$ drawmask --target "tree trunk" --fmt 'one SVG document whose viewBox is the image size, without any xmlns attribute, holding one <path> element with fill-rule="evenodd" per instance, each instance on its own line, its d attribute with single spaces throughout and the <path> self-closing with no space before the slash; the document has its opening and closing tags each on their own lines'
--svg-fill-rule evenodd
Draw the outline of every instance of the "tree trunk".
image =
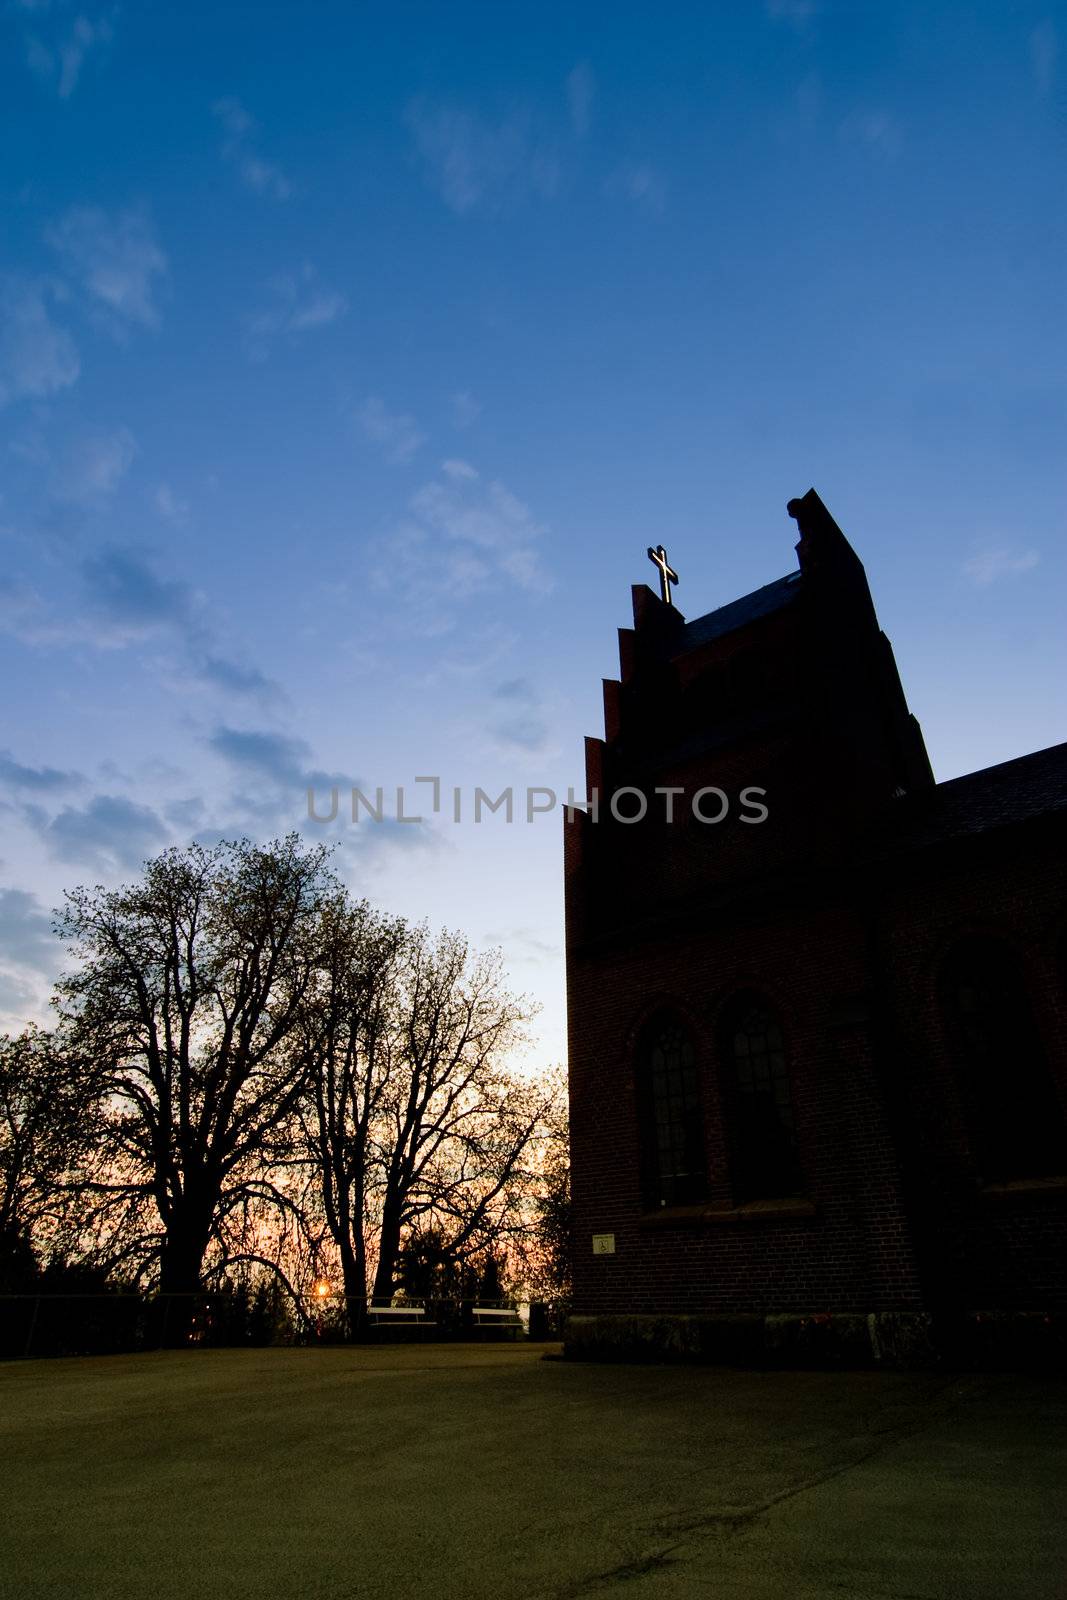
<svg viewBox="0 0 1067 1600">
<path fill-rule="evenodd" d="M 383 1215 L 379 1245 L 379 1253 L 374 1285 L 373 1296 L 376 1301 L 388 1302 L 392 1298 L 396 1264 L 400 1247 L 400 1225 L 399 1216 L 387 1207 Z"/>
<path fill-rule="evenodd" d="M 346 1308 L 345 1320 L 346 1336 L 349 1340 L 356 1338 L 362 1330 L 365 1319 L 367 1299 L 367 1281 L 366 1262 L 362 1249 L 355 1249 L 351 1237 L 341 1242 L 340 1250 Z"/>
<path fill-rule="evenodd" d="M 167 1232 L 161 1257 L 160 1290 L 162 1329 L 159 1341 L 171 1348 L 188 1344 L 194 1316 L 198 1314 L 201 1272 L 210 1236 L 210 1218 L 205 1222 L 201 1217 L 181 1216 L 174 1219 Z"/>
</svg>

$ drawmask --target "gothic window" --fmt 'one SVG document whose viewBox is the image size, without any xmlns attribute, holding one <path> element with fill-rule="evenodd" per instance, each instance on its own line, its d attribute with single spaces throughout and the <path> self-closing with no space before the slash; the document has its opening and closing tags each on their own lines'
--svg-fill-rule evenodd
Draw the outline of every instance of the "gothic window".
<svg viewBox="0 0 1067 1600">
<path fill-rule="evenodd" d="M 731 1005 L 724 1016 L 721 1033 L 721 1051 L 726 1077 L 724 1101 L 727 1109 L 734 1198 L 738 1202 L 795 1195 L 802 1190 L 787 1060 L 782 1029 L 776 1013 L 758 996 L 742 996 Z"/>
<path fill-rule="evenodd" d="M 957 948 L 942 969 L 941 995 L 972 1149 L 982 1177 L 988 1180 L 1057 1175 L 1067 1169 L 1063 1117 L 1030 1005 L 1020 965 L 1012 949 L 995 941 L 972 939 Z"/>
<path fill-rule="evenodd" d="M 700 1203 L 707 1195 L 706 1163 L 702 1106 L 696 1055 L 691 1035 L 682 1022 L 669 1013 L 661 1013 L 642 1031 L 638 1053 L 638 1078 L 641 1124 L 644 1204 L 650 1209 L 673 1205 Z"/>
</svg>

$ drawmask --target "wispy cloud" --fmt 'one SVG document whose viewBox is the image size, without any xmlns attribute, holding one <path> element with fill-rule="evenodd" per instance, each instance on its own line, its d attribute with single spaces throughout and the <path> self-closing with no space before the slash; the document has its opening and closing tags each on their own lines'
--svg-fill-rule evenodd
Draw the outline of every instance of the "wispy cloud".
<svg viewBox="0 0 1067 1600">
<path fill-rule="evenodd" d="M 86 57 L 110 43 L 113 36 L 117 7 L 94 15 L 81 10 L 72 19 L 60 5 L 19 3 L 15 7 L 25 15 L 24 42 L 28 65 L 35 75 L 65 100 L 72 95 L 78 83 Z"/>
<path fill-rule="evenodd" d="M 664 210 L 666 199 L 666 186 L 662 175 L 646 161 L 619 166 L 605 181 L 605 191 L 608 195 L 622 197 L 651 212 L 658 214 Z"/>
<path fill-rule="evenodd" d="M 86 781 L 80 774 L 48 768 L 29 768 L 7 756 L 0 764 L 0 780 L 16 797 L 20 816 L 57 859 L 108 873 L 140 865 L 145 858 L 169 842 L 172 834 L 155 810 L 118 793 L 95 793 L 83 804 L 63 803 L 63 791 L 84 787 Z M 44 947 L 42 916 L 31 896 L 0 896 L 0 956 L 16 954 L 11 942 L 22 934 Z M 30 952 L 29 965 L 39 965 L 35 952 Z"/>
<path fill-rule="evenodd" d="M 891 113 L 881 108 L 857 108 L 840 123 L 840 136 L 845 141 L 865 148 L 880 159 L 889 160 L 898 154 L 902 144 L 902 134 L 899 122 Z"/>
<path fill-rule="evenodd" d="M 193 836 L 204 822 L 207 814 L 206 806 L 200 797 L 188 797 L 166 803 L 162 809 L 162 813 L 166 821 L 180 833 L 187 836 Z"/>
<path fill-rule="evenodd" d="M 1040 558 L 1039 552 L 1034 549 L 1015 551 L 1005 547 L 998 547 L 979 552 L 964 563 L 962 569 L 966 577 L 978 587 L 986 587 L 1004 578 L 1031 571 L 1038 565 Z"/>
<path fill-rule="evenodd" d="M 70 595 L 43 594 L 25 582 L 0 577 L 0 630 L 24 643 L 49 647 L 90 645 L 104 650 L 143 642 L 171 628 L 185 645 L 204 651 L 209 635 L 200 617 L 197 597 L 187 584 L 159 573 L 154 552 L 132 545 L 105 545 L 82 559 L 72 572 L 77 584 L 72 608 Z"/>
<path fill-rule="evenodd" d="M 818 123 L 823 106 L 824 96 L 822 80 L 819 73 L 814 71 L 805 74 L 797 86 L 793 99 L 800 125 L 806 129 L 812 129 Z"/>
<path fill-rule="evenodd" d="M 536 700 L 535 692 L 529 679 L 524 677 L 517 677 L 512 679 L 505 680 L 498 684 L 494 691 L 495 697 L 503 700 L 529 704 Z"/>
<path fill-rule="evenodd" d="M 799 32 L 807 28 L 822 8 L 818 0 L 765 0 L 765 11 L 772 20 L 784 22 Z"/>
<path fill-rule="evenodd" d="M 112 331 L 121 334 L 131 325 L 155 328 L 160 320 L 155 298 L 158 282 L 166 276 L 168 263 L 145 212 L 131 209 L 111 216 L 99 207 L 79 206 L 70 208 L 48 231 L 47 237 L 88 298 L 91 307 L 104 314 Z"/>
<path fill-rule="evenodd" d="M 1049 19 L 1045 19 L 1034 27 L 1029 36 L 1030 58 L 1035 83 L 1040 96 L 1045 97 L 1051 92 L 1055 78 L 1059 47 L 1058 35 L 1054 23 Z"/>
<path fill-rule="evenodd" d="M 23 965 L 53 969 L 61 953 L 61 946 L 52 931 L 50 914 L 31 893 L 14 889 L 0 889 L 0 956 Z"/>
<path fill-rule="evenodd" d="M 208 747 L 224 762 L 241 788 L 231 801 L 231 808 L 267 821 L 281 817 L 299 819 L 305 812 L 307 791 L 312 788 L 321 795 L 323 805 L 332 787 L 347 791 L 361 782 L 355 775 L 326 771 L 314 765 L 310 746 L 304 740 L 271 729 L 239 728 L 222 724 L 207 739 Z"/>
<path fill-rule="evenodd" d="M 496 698 L 504 702 L 508 708 L 507 714 L 491 725 L 490 732 L 495 741 L 507 749 L 516 749 L 525 753 L 539 753 L 545 750 L 549 741 L 549 729 L 542 712 L 538 695 L 528 679 L 516 678 L 500 683 L 494 692 Z"/>
<path fill-rule="evenodd" d="M 559 157 L 553 140 L 536 129 L 532 112 L 518 108 L 496 122 L 463 107 L 416 100 L 409 105 L 405 117 L 428 182 L 452 210 L 462 216 L 479 207 L 497 211 L 531 197 L 549 199 L 556 193 L 559 181 Z"/>
<path fill-rule="evenodd" d="M 121 426 L 109 431 L 94 431 L 75 436 L 68 444 L 57 470 L 53 490 L 56 499 L 64 503 L 86 507 L 101 503 L 113 493 L 133 463 L 137 448 L 133 434 L 127 427 Z"/>
<path fill-rule="evenodd" d="M 452 421 L 456 428 L 462 430 L 472 425 L 477 419 L 481 412 L 481 407 L 468 390 L 455 391 L 449 399 Z"/>
<path fill-rule="evenodd" d="M 315 766 L 307 742 L 271 729 L 241 729 L 222 724 L 207 738 L 208 746 L 229 771 L 237 787 L 228 802 L 228 809 L 246 831 L 276 831 L 281 827 L 299 826 L 310 836 L 322 839 L 334 788 L 338 789 L 338 815 L 332 822 L 333 831 L 347 830 L 348 842 L 355 845 L 362 868 L 383 852 L 433 847 L 437 836 L 428 822 L 401 822 L 385 814 L 380 822 L 363 821 L 360 827 L 352 827 L 351 790 L 359 787 L 370 795 L 372 787 L 353 773 L 331 772 Z M 312 792 L 318 821 L 308 816 L 308 790 Z M 343 873 L 346 862 L 343 854 L 336 863 Z"/>
<path fill-rule="evenodd" d="M 587 63 L 579 63 L 568 75 L 565 84 L 569 114 L 573 131 L 577 138 L 584 138 L 589 132 L 595 95 L 595 80 Z"/>
<path fill-rule="evenodd" d="M 254 704 L 265 710 L 284 704 L 288 698 L 280 683 L 242 655 L 236 656 L 218 646 L 200 607 L 194 605 L 187 616 L 179 618 L 173 626 L 179 644 L 184 647 L 180 656 L 164 658 L 157 654 L 154 664 L 167 688 L 187 708 L 193 694 L 206 692 L 218 707 L 220 702 L 230 711 L 235 704 Z"/>
<path fill-rule="evenodd" d="M 152 501 L 157 512 L 164 520 L 175 526 L 183 526 L 188 520 L 190 507 L 188 503 L 177 495 L 168 483 L 162 481 L 156 488 Z"/>
<path fill-rule="evenodd" d="M 267 285 L 267 304 L 247 319 L 246 340 L 249 353 L 254 359 L 265 359 L 273 342 L 280 337 L 294 340 L 305 333 L 324 328 L 338 320 L 347 311 L 347 301 L 341 293 L 321 283 L 314 267 L 305 262 L 298 272 L 279 275 Z"/>
<path fill-rule="evenodd" d="M 280 201 L 288 200 L 292 193 L 292 183 L 276 163 L 264 159 L 258 150 L 256 136 L 258 124 L 238 98 L 226 96 L 216 101 L 212 109 L 224 132 L 222 156 L 235 167 L 244 185 L 255 192 Z"/>
<path fill-rule="evenodd" d="M 530 509 L 498 480 L 483 482 L 477 472 L 464 463 L 465 472 L 446 474 L 445 481 L 437 480 L 422 487 L 411 500 L 412 512 L 430 529 L 453 543 L 460 554 L 467 553 L 487 566 L 489 575 L 504 578 L 518 587 L 544 593 L 551 585 L 541 563 L 538 544 L 544 530 L 531 515 Z"/>
<path fill-rule="evenodd" d="M 51 916 L 32 893 L 12 888 L 0 889 L 0 1011 L 6 1012 L 5 1026 L 22 1027 L 28 1020 L 42 1020 L 47 1013 L 46 994 L 62 965 L 65 953 L 62 941 L 53 933 Z"/>
<path fill-rule="evenodd" d="M 400 465 L 410 460 L 425 441 L 425 435 L 419 428 L 414 418 L 408 414 L 390 412 L 381 397 L 371 396 L 356 411 L 355 420 L 364 437 L 380 449 L 388 462 Z"/>
<path fill-rule="evenodd" d="M 310 769 L 310 747 L 304 740 L 269 730 L 242 730 L 222 725 L 208 739 L 209 747 L 231 766 L 244 773 L 282 785 L 300 785 Z"/>
<path fill-rule="evenodd" d="M 31 767 L 18 762 L 8 750 L 1 750 L 0 755 L 0 786 L 10 791 L 41 796 L 79 787 L 86 782 L 80 773 L 48 767 Z"/>
<path fill-rule="evenodd" d="M 509 959 L 530 966 L 540 966 L 559 962 L 563 953 L 561 946 L 543 939 L 530 927 L 513 927 L 500 931 L 489 931 L 484 934 L 482 942 L 487 947 L 501 947 Z"/>
<path fill-rule="evenodd" d="M 60 860 L 109 872 L 135 868 L 170 841 L 170 831 L 155 811 L 120 795 L 97 794 L 83 807 L 65 807 L 44 827 L 43 836 L 51 852 Z"/>
<path fill-rule="evenodd" d="M 0 406 L 21 398 L 45 398 L 75 383 L 81 373 L 78 352 L 71 335 L 52 319 L 52 305 L 63 297 L 62 287 L 48 281 L 9 276 L 0 279 Z"/>
<path fill-rule="evenodd" d="M 193 615 L 193 594 L 186 583 L 160 575 L 147 551 L 133 547 L 109 546 L 92 555 L 82 564 L 81 575 L 88 602 L 88 621 L 93 628 L 95 642 L 104 645 L 121 645 L 147 638 L 161 628 L 171 626 L 188 627 Z"/>
<path fill-rule="evenodd" d="M 48 643 L 66 636 L 67 630 L 59 627 L 48 604 L 35 588 L 25 582 L 0 575 L 0 631 L 27 644 Z"/>
<path fill-rule="evenodd" d="M 198 667 L 199 675 L 203 682 L 230 695 L 243 696 L 264 701 L 279 698 L 282 692 L 278 683 L 255 667 L 241 664 L 221 655 L 211 654 L 203 658 Z"/>
<path fill-rule="evenodd" d="M 163 570 L 158 553 L 145 545 L 106 544 L 83 558 L 72 571 L 78 588 L 64 598 L 45 597 L 25 583 L 0 577 L 0 631 L 31 646 L 60 647 L 89 646 L 105 651 L 153 644 L 151 670 L 186 703 L 192 690 L 208 691 L 224 702 L 257 702 L 263 707 L 280 705 L 287 698 L 278 682 L 219 642 L 220 631 L 201 592 Z M 13 774 L 0 757 L 0 785 Z"/>
<path fill-rule="evenodd" d="M 497 742 L 507 747 L 513 747 L 528 753 L 542 752 L 548 743 L 548 728 L 544 721 L 538 716 L 532 713 L 518 715 L 495 724 L 492 731 Z"/>
<path fill-rule="evenodd" d="M 553 586 L 542 562 L 539 546 L 544 531 L 527 506 L 498 480 L 485 481 L 467 461 L 446 461 L 439 476 L 423 485 L 409 500 L 408 514 L 376 544 L 388 551 L 389 584 L 401 583 L 404 592 L 406 627 L 427 638 L 452 630 L 460 610 L 474 596 L 508 586 L 534 594 L 547 592 Z M 372 581 L 385 587 L 387 580 L 376 575 Z"/>
</svg>

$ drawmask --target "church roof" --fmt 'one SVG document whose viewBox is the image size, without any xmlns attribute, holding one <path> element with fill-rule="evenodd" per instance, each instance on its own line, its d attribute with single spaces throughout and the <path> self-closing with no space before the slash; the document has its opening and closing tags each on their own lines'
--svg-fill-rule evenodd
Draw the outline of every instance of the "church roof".
<svg viewBox="0 0 1067 1600">
<path fill-rule="evenodd" d="M 801 573 L 796 571 L 713 611 L 686 623 L 681 634 L 682 650 L 690 650 L 704 645 L 749 623 L 779 610 L 792 601 L 799 592 Z"/>
<path fill-rule="evenodd" d="M 919 846 L 951 839 L 967 837 L 1026 822 L 1050 814 L 1067 812 L 1067 742 L 939 784 L 901 799 L 899 821 L 909 843 Z"/>
</svg>

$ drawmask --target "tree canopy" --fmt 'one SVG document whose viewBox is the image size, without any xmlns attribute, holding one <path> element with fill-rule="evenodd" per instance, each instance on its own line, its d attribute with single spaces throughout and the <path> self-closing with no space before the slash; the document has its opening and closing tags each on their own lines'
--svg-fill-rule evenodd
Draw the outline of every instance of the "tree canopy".
<svg viewBox="0 0 1067 1600">
<path fill-rule="evenodd" d="M 353 1329 L 370 1299 L 387 1300 L 409 1283 L 420 1249 L 450 1281 L 490 1282 L 508 1251 L 520 1263 L 543 1218 L 561 1106 L 559 1082 L 535 1081 L 517 1069 L 533 1010 L 507 986 L 499 954 L 473 952 L 461 934 L 408 924 L 352 896 L 331 869 L 328 850 L 291 836 L 264 846 L 244 840 L 164 851 L 130 885 L 74 889 L 56 918 L 73 962 L 55 990 L 56 1027 L 0 1040 L 0 1238 L 76 1255 L 109 1272 L 181 1296 L 243 1268 L 271 1272 L 298 1301 L 321 1276 L 343 1288 Z"/>
</svg>

